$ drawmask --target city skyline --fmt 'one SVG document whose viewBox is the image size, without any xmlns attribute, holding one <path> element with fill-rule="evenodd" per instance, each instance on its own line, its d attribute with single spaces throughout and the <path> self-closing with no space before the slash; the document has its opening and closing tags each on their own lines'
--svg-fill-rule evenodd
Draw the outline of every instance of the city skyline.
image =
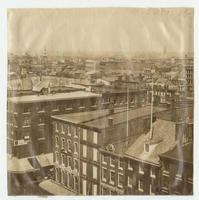
<svg viewBox="0 0 199 200">
<path fill-rule="evenodd" d="M 51 54 L 92 54 L 96 55 L 101 54 L 118 54 L 118 52 L 125 55 L 132 54 L 148 53 L 153 52 L 156 54 L 162 54 L 174 52 L 181 54 L 185 54 L 193 51 L 193 9 L 181 8 L 148 9 L 142 8 L 95 8 L 91 9 L 83 8 L 78 9 L 12 9 L 8 10 L 8 29 L 11 30 L 10 33 L 15 32 L 16 34 L 12 35 L 8 33 L 8 52 L 13 52 L 20 53 L 29 51 L 37 54 L 41 53 L 45 48 Z M 31 33 L 31 39 L 27 36 L 27 32 Z"/>
</svg>

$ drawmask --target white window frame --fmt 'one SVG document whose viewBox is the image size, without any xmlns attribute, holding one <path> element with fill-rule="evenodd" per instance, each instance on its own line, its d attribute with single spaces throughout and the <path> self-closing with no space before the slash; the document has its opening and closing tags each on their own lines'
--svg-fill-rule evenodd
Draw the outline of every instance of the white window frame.
<svg viewBox="0 0 199 200">
<path fill-rule="evenodd" d="M 143 164 L 139 164 L 139 174 L 144 174 L 144 169 L 142 165 Z"/>
<path fill-rule="evenodd" d="M 106 176 L 105 178 L 104 175 L 104 170 L 108 171 L 107 170 L 107 168 L 102 167 L 102 181 L 106 182 L 107 180 Z"/>
<path fill-rule="evenodd" d="M 78 143 L 76 142 L 74 142 L 74 154 L 76 154 L 77 156 L 78 152 Z M 76 149 L 76 147 L 77 147 L 77 148 Z"/>
<path fill-rule="evenodd" d="M 112 160 L 116 161 L 111 157 L 110 156 L 110 166 L 115 167 L 115 164 L 112 164 L 111 160 L 112 162 Z"/>
<path fill-rule="evenodd" d="M 61 155 L 61 165 L 64 166 L 65 165 L 64 160 L 65 156 L 62 152 Z"/>
<path fill-rule="evenodd" d="M 118 169 L 123 170 L 123 167 L 120 165 L 122 164 L 121 159 L 118 159 Z"/>
<path fill-rule="evenodd" d="M 121 173 L 118 173 L 118 186 L 119 188 L 123 188 L 123 185 L 120 185 L 119 180 L 120 175 L 121 176 L 125 176 Z"/>
<path fill-rule="evenodd" d="M 128 178 L 127 182 L 127 186 L 131 188 L 132 188 L 132 184 L 130 184 L 130 179 L 132 179 L 129 175 L 128 177 L 127 180 Z"/>
<path fill-rule="evenodd" d="M 97 167 L 93 165 L 93 179 L 96 179 L 97 181 L 98 169 Z"/>
<path fill-rule="evenodd" d="M 94 130 L 93 135 L 93 142 L 94 144 L 98 144 L 98 132 L 95 132 Z"/>
<path fill-rule="evenodd" d="M 87 129 L 83 129 L 83 140 L 85 140 L 86 142 L 87 138 Z"/>
<path fill-rule="evenodd" d="M 82 163 L 82 173 L 83 175 L 87 175 L 87 163 L 83 162 Z"/>
<path fill-rule="evenodd" d="M 65 149 L 65 146 L 63 145 L 65 142 L 65 138 L 62 137 L 61 140 L 61 149 Z M 64 141 L 64 142 L 63 143 L 63 141 Z"/>
<path fill-rule="evenodd" d="M 78 129 L 79 131 L 79 127 L 75 128 L 77 127 L 74 127 L 74 138 L 78 138 L 78 131 L 79 133 Z"/>
<path fill-rule="evenodd" d="M 116 172 L 114 170 L 110 170 L 110 181 L 109 181 L 111 185 L 114 185 L 115 183 L 115 179 L 113 182 L 111 179 L 111 175 L 112 171 L 114 173 Z"/>
<path fill-rule="evenodd" d="M 58 122 L 55 122 L 55 132 L 59 132 L 58 127 Z"/>
<path fill-rule="evenodd" d="M 61 170 L 61 175 L 60 173 L 61 179 L 60 177 L 61 181 L 60 179 L 61 184 L 64 184 L 64 172 L 65 171 Z"/>
<path fill-rule="evenodd" d="M 67 129 L 68 127 L 68 136 L 71 136 L 70 127 L 71 125 L 69 123 Z"/>
<path fill-rule="evenodd" d="M 86 145 L 82 145 L 82 156 L 85 158 L 87 158 L 87 146 Z"/>
<path fill-rule="evenodd" d="M 141 188 L 141 180 L 138 180 L 138 190 L 141 192 L 145 191 L 143 190 L 145 189 Z"/>
<path fill-rule="evenodd" d="M 92 187 L 92 191 L 93 195 L 97 195 L 98 189 L 97 184 L 93 184 Z"/>
<path fill-rule="evenodd" d="M 72 160 L 71 156 L 67 156 L 67 166 L 71 168 L 73 167 L 69 164 L 73 161 Z M 71 162 L 70 163 L 70 161 L 71 161 Z"/>
<path fill-rule="evenodd" d="M 105 162 L 105 156 L 106 155 L 102 154 L 102 163 L 107 165 L 107 162 Z"/>
<path fill-rule="evenodd" d="M 55 136 L 55 146 L 58 147 L 59 145 L 59 137 L 57 136 Z"/>
<path fill-rule="evenodd" d="M 155 168 L 151 167 L 150 172 L 150 177 L 155 178 L 156 177 L 155 172 Z M 153 171 L 154 169 L 154 173 L 153 175 Z"/>
<path fill-rule="evenodd" d="M 133 167 L 129 164 L 132 163 L 129 159 L 128 164 L 128 170 L 129 170 L 133 171 Z"/>
<path fill-rule="evenodd" d="M 95 148 L 93 148 L 93 161 L 96 161 L 97 163 L 98 159 L 98 150 Z"/>
<path fill-rule="evenodd" d="M 151 182 L 149 186 L 150 188 L 150 195 L 155 195 L 154 191 L 153 193 L 152 190 L 152 185 Z"/>
<path fill-rule="evenodd" d="M 78 172 L 79 166 L 78 160 L 74 158 L 74 170 L 75 168 Z M 77 162 L 78 167 L 76 169 L 75 166 L 75 162 Z"/>
<path fill-rule="evenodd" d="M 68 152 L 71 152 L 73 150 L 68 147 L 73 145 L 72 144 L 72 143 L 70 139 L 68 139 L 67 142 L 67 148 Z M 70 142 L 71 145 L 69 145 Z"/>
<path fill-rule="evenodd" d="M 61 134 L 65 134 L 64 127 L 63 123 L 62 125 L 61 123 Z"/>
</svg>

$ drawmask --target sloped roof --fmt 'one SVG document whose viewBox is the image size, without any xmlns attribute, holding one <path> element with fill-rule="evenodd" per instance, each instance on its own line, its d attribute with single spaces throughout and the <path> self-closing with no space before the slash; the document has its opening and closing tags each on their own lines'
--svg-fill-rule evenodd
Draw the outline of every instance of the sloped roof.
<svg viewBox="0 0 199 200">
<path fill-rule="evenodd" d="M 7 156 L 7 170 L 12 172 L 19 173 L 23 173 L 29 171 L 34 171 L 36 170 L 32 167 L 27 158 L 22 158 L 20 159 L 16 157 L 13 157 Z"/>
<path fill-rule="evenodd" d="M 175 160 L 181 161 L 189 163 L 193 163 L 193 143 L 190 143 L 186 145 L 182 147 L 183 146 L 177 145 L 176 146 L 173 150 L 167 152 L 160 155 L 161 157 L 165 157 L 170 159 Z"/>
<path fill-rule="evenodd" d="M 128 149 L 125 153 L 128 157 L 130 157 L 134 158 L 138 160 L 142 160 L 143 162 L 147 162 L 152 163 L 158 165 L 159 163 L 159 155 L 168 151 L 174 148 L 176 144 L 175 137 L 175 123 L 170 121 L 162 120 L 158 119 L 153 125 L 153 137 L 154 138 L 150 139 L 150 131 L 149 133 L 140 135 L 135 141 Z M 144 149 L 145 142 L 149 144 L 149 152 L 146 152 Z"/>
<path fill-rule="evenodd" d="M 48 88 L 50 84 L 50 81 L 46 80 L 44 81 L 42 81 L 38 82 L 34 85 L 32 90 L 38 92 L 39 92 L 44 88 Z"/>
</svg>

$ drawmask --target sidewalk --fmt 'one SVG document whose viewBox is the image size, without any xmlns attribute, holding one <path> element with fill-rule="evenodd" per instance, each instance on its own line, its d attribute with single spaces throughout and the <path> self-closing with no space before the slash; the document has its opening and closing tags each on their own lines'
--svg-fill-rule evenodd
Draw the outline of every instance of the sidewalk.
<svg viewBox="0 0 199 200">
<path fill-rule="evenodd" d="M 61 186 L 57 184 L 51 180 L 46 180 L 42 182 L 38 185 L 44 190 L 45 190 L 53 195 L 57 195 L 70 196 L 68 195 L 72 196 L 76 195 L 76 194 Z"/>
</svg>

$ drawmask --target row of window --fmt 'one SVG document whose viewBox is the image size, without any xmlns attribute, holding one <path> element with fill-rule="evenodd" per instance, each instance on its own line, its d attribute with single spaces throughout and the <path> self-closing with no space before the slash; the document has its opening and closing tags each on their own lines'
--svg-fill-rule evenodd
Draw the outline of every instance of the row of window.
<svg viewBox="0 0 199 200">
<path fill-rule="evenodd" d="M 60 163 L 62 166 L 69 167 L 72 169 L 74 169 L 78 171 L 79 170 L 79 166 L 78 159 L 74 158 L 73 160 L 71 156 L 67 156 L 64 154 L 62 152 L 59 158 L 59 153 L 57 152 L 55 152 L 55 162 L 58 163 L 59 163 L 60 160 Z"/>
<path fill-rule="evenodd" d="M 116 183 L 116 172 L 113 170 L 109 170 L 108 172 L 108 169 L 104 168 L 102 168 L 102 181 L 108 183 L 112 185 L 115 185 Z M 117 178 L 117 185 L 119 188 L 123 188 L 123 183 L 124 177 L 123 173 L 118 173 Z M 108 176 L 109 177 L 109 181 L 108 178 Z M 109 176 L 108 175 L 109 172 Z"/>
<path fill-rule="evenodd" d="M 102 163 L 103 165 L 107 165 L 108 163 L 108 156 L 106 156 L 102 154 Z M 117 160 L 112 157 L 110 157 L 110 165 L 111 167 L 115 167 L 116 161 Z M 144 165 L 141 163 L 140 162 L 139 168 L 139 172 L 140 174 L 144 174 Z M 151 167 L 150 172 L 150 176 L 154 178 L 155 176 L 155 168 Z M 121 169 L 122 170 L 124 166 L 123 167 L 123 162 L 120 160 L 118 160 L 118 169 Z M 129 161 L 128 164 L 128 170 L 134 171 L 133 170 L 133 165 L 131 161 Z"/>
<path fill-rule="evenodd" d="M 72 143 L 70 139 L 67 140 L 67 148 L 66 147 L 65 138 L 61 138 L 61 149 L 65 150 L 66 152 L 66 148 L 68 153 L 69 151 L 71 154 L 72 150 Z M 98 150 L 96 148 L 92 148 L 92 160 L 96 162 L 98 161 Z M 84 158 L 88 158 L 88 149 L 87 145 L 82 145 L 82 155 Z M 73 145 L 73 152 L 74 154 L 78 154 L 79 150 L 79 146 L 77 142 L 74 142 Z M 57 135 L 55 140 L 57 141 L 55 143 L 57 144 L 55 144 L 58 148 L 59 142 L 59 138 Z"/>
<path fill-rule="evenodd" d="M 139 170 L 138 168 L 139 174 L 144 174 L 144 166 L 141 162 L 139 165 Z M 150 169 L 150 177 L 155 178 L 155 169 L 156 168 L 152 167 Z M 130 161 L 128 161 L 128 170 L 133 171 L 134 170 L 133 165 L 134 164 Z"/>
<path fill-rule="evenodd" d="M 59 182 L 65 186 L 73 190 L 74 191 L 78 191 L 78 178 L 72 174 L 67 172 L 65 172 L 62 170 L 60 170 L 60 173 L 58 168 L 55 168 L 55 181 Z"/>
<path fill-rule="evenodd" d="M 72 135 L 77 138 L 78 138 L 79 132 L 80 132 L 80 128 L 76 128 L 75 126 L 68 124 L 66 124 L 55 122 L 55 132 L 60 133 L 65 135 L 66 133 L 68 136 L 72 136 Z"/>
<path fill-rule="evenodd" d="M 102 164 L 107 165 L 108 163 L 109 156 L 103 155 L 102 153 Z M 111 167 L 115 167 L 116 163 L 116 159 L 115 159 L 112 157 L 110 157 L 110 165 Z M 122 170 L 123 170 L 123 163 L 119 158 L 118 163 L 118 168 Z"/>
<path fill-rule="evenodd" d="M 79 137 L 79 133 L 81 133 L 81 129 L 80 127 L 76 127 L 72 125 L 68 124 L 64 124 L 56 122 L 55 123 L 55 132 L 63 134 L 67 134 L 69 136 L 75 135 L 73 136 L 77 138 Z M 92 133 L 92 141 L 94 144 L 98 144 L 98 133 L 94 131 Z M 84 141 L 88 141 L 88 130 L 86 129 L 82 129 L 82 138 Z"/>
<path fill-rule="evenodd" d="M 75 154 L 78 154 L 79 150 L 78 146 L 78 142 L 74 142 L 73 145 L 73 151 L 72 148 L 72 143 L 71 139 L 67 139 L 67 143 L 66 144 L 66 139 L 62 137 L 61 140 L 61 149 L 62 149 L 66 151 L 71 153 L 71 152 Z M 57 136 L 55 136 L 55 146 L 58 147 L 59 145 L 59 137 Z"/>
<path fill-rule="evenodd" d="M 92 148 L 92 160 L 96 162 L 98 161 L 98 150 L 96 148 Z M 82 145 L 82 155 L 84 158 L 88 158 L 88 154 L 87 145 Z"/>
<path fill-rule="evenodd" d="M 97 179 L 98 171 L 98 170 L 97 166 L 94 166 L 93 164 L 92 169 L 92 177 L 93 179 Z M 86 162 L 82 162 L 82 174 L 86 176 L 87 176 L 87 171 L 88 171 L 87 167 L 87 163 Z"/>
</svg>

